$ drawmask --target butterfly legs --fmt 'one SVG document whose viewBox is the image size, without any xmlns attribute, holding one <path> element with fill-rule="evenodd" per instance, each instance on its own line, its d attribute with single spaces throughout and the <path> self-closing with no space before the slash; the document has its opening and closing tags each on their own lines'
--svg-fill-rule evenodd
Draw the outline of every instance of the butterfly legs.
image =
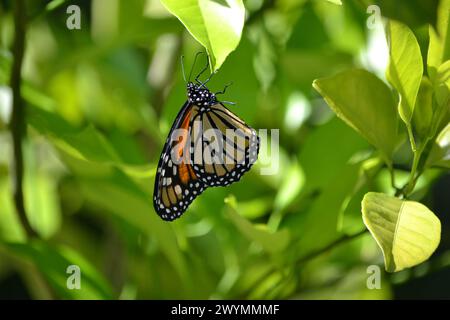
<svg viewBox="0 0 450 320">
<path fill-rule="evenodd" d="M 206 90 L 206 86 L 205 86 L 217 72 L 219 70 L 216 70 L 210 74 L 210 76 L 203 82 L 202 83 L 199 79 L 202 74 L 209 68 L 209 59 L 207 56 L 206 64 L 205 66 L 196 77 L 195 80 L 200 86 L 205 88 Z"/>
<path fill-rule="evenodd" d="M 234 83 L 232 82 L 231 82 L 226 85 L 225 86 L 222 91 L 216 92 L 215 95 L 218 95 L 225 94 L 226 91 L 228 87 L 232 85 Z M 234 102 L 226 101 L 221 101 L 221 103 L 233 105 L 235 105 L 235 103 Z"/>
<path fill-rule="evenodd" d="M 210 74 L 210 76 L 203 82 L 199 81 L 200 76 L 209 68 L 209 58 L 207 55 L 206 64 L 204 68 L 203 68 L 195 78 L 195 80 L 198 84 L 200 86 L 206 89 L 206 85 L 217 72 L 219 70 L 216 70 Z M 205 53 L 200 51 L 196 54 L 194 59 L 194 63 L 189 74 L 188 82 L 189 82 L 196 62 L 199 55 Z M 231 86 L 232 82 L 228 84 L 227 84 L 222 91 L 216 93 L 216 95 L 224 94 L 229 86 Z M 183 76 L 185 79 L 184 68 L 184 56 L 182 56 L 182 61 L 181 59 L 182 65 Z M 230 104 L 231 105 L 235 105 L 235 103 L 227 101 L 222 101 L 222 103 Z"/>
<path fill-rule="evenodd" d="M 209 65 L 209 59 L 208 56 L 206 60 L 206 64 L 205 66 L 196 77 L 195 80 L 197 83 L 202 84 L 199 80 L 199 77 L 208 69 Z M 207 79 L 208 80 L 204 82 L 203 85 L 207 83 L 211 77 L 211 76 Z"/>
<path fill-rule="evenodd" d="M 232 85 L 234 83 L 232 82 L 228 83 L 230 84 L 225 85 L 225 86 L 222 91 L 216 92 L 215 95 L 218 95 L 225 94 L 226 91 L 228 87 Z"/>
</svg>

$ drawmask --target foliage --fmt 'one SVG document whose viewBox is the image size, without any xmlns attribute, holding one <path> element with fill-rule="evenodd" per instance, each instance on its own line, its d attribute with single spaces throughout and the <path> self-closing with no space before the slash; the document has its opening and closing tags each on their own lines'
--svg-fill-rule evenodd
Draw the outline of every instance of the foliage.
<svg viewBox="0 0 450 320">
<path fill-rule="evenodd" d="M 23 189 L 26 218 L 37 235 L 31 238 L 17 212 L 11 179 L 16 173 L 10 117 L 14 90 L 9 81 L 17 54 L 14 50 L 14 0 L 0 1 L 0 297 L 61 298 L 65 299 L 220 298 L 273 299 L 277 298 L 374 299 L 413 297 L 450 297 L 447 287 L 450 243 L 448 190 L 450 186 L 450 106 L 449 1 L 399 0 L 394 9 L 390 0 L 375 0 L 384 19 L 371 26 L 367 8 L 374 1 L 298 0 L 192 0 L 186 1 L 152 0 L 64 1 L 26 1 L 27 32 L 21 87 L 26 128 L 22 144 L 24 169 Z M 226 83 L 233 82 L 223 98 L 237 103 L 231 109 L 254 128 L 279 129 L 279 146 L 275 132 L 260 133 L 263 143 L 258 162 L 240 181 L 226 188 L 210 188 L 195 200 L 183 217 L 170 224 L 161 220 L 152 209 L 152 192 L 156 167 L 162 146 L 175 116 L 187 97 L 179 57 L 184 56 L 187 75 L 198 51 L 208 51 L 212 70 L 218 71 L 209 84 L 212 91 L 220 91 Z M 384 264 L 388 273 L 383 271 L 381 290 L 370 290 L 366 285 L 368 266 Z M 81 269 L 81 290 L 66 288 L 67 268 L 75 264 Z M 81 29 L 69 30 L 66 25 L 70 3 L 81 8 Z M 196 75 L 206 63 L 200 56 L 191 74 Z M 271 175 L 261 174 L 269 167 L 277 168 Z"/>
</svg>

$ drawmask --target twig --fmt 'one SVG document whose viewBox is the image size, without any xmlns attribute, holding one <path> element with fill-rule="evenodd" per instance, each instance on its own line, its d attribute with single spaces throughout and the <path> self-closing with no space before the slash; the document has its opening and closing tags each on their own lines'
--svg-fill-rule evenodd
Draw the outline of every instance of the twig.
<svg viewBox="0 0 450 320">
<path fill-rule="evenodd" d="M 10 81 L 10 85 L 12 89 L 13 103 L 12 116 L 10 126 L 13 144 L 13 172 L 12 177 L 14 202 L 19 219 L 28 237 L 32 238 L 37 236 L 36 232 L 32 229 L 28 221 L 24 204 L 23 181 L 24 170 L 23 161 L 22 142 L 25 130 L 25 118 L 24 107 L 21 95 L 21 72 L 23 59 L 25 48 L 25 35 L 26 29 L 25 6 L 24 0 L 16 0 L 14 3 L 14 13 L 15 31 L 13 49 L 13 57 L 14 57 Z"/>
<path fill-rule="evenodd" d="M 359 237 L 360 236 L 365 234 L 369 231 L 366 229 L 364 229 L 352 235 L 345 235 L 333 242 L 324 247 L 302 257 L 296 261 L 296 264 L 300 265 L 319 256 L 328 251 L 344 243 L 352 240 Z"/>
</svg>

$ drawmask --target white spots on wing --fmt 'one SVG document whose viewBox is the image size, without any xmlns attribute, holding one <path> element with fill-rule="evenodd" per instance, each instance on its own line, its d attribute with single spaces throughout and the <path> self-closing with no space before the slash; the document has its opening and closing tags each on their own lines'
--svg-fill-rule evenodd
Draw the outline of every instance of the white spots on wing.
<svg viewBox="0 0 450 320">
<path fill-rule="evenodd" d="M 193 165 L 194 172 L 199 179 L 192 181 L 188 186 L 181 185 L 178 179 L 178 166 L 174 164 L 170 158 L 170 154 L 166 153 L 161 159 L 162 166 L 157 169 L 157 172 L 161 177 L 159 181 L 161 185 L 168 188 L 173 185 L 173 190 L 176 195 L 176 202 L 167 205 L 162 202 L 161 195 L 161 189 L 155 190 L 153 201 L 157 212 L 165 220 L 173 220 L 179 217 L 188 207 L 192 201 L 208 187 L 219 186 L 226 186 L 239 180 L 245 172 L 249 170 L 253 164 L 257 159 L 259 148 L 259 139 L 254 129 L 248 127 L 248 131 L 251 136 L 246 138 L 246 142 L 249 142 L 246 148 L 245 157 L 241 157 L 239 162 L 236 160 L 235 166 L 231 171 L 228 166 L 226 172 L 220 177 L 214 174 L 206 172 L 204 166 L 200 165 Z M 217 102 L 215 95 L 208 90 L 198 85 L 190 83 L 188 86 L 188 100 L 197 107 L 200 114 L 210 112 L 215 109 Z M 189 150 L 192 155 L 203 148 L 198 149 L 191 145 Z"/>
</svg>

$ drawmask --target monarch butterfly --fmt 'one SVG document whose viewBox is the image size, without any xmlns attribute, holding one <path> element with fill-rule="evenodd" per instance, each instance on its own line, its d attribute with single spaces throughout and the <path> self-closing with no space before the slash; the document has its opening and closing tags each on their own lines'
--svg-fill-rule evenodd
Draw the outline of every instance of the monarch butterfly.
<svg viewBox="0 0 450 320">
<path fill-rule="evenodd" d="M 159 161 L 156 173 L 153 200 L 155 210 L 163 220 L 171 221 L 181 216 L 186 210 L 193 200 L 207 188 L 214 186 L 225 186 L 239 180 L 243 174 L 249 170 L 257 158 L 259 150 L 259 139 L 255 130 L 225 107 L 224 103 L 231 103 L 218 101 L 216 95 L 225 93 L 227 86 L 220 92 L 214 93 L 210 92 L 206 84 L 216 72 L 212 73 L 203 83 L 198 79 L 209 66 L 208 61 L 206 66 L 197 76 L 194 83 L 190 81 L 192 68 L 187 82 L 184 71 L 183 56 L 182 65 L 183 77 L 187 85 L 187 99 L 175 119 L 163 148 Z M 197 54 L 194 61 L 194 67 L 197 58 Z"/>
</svg>

